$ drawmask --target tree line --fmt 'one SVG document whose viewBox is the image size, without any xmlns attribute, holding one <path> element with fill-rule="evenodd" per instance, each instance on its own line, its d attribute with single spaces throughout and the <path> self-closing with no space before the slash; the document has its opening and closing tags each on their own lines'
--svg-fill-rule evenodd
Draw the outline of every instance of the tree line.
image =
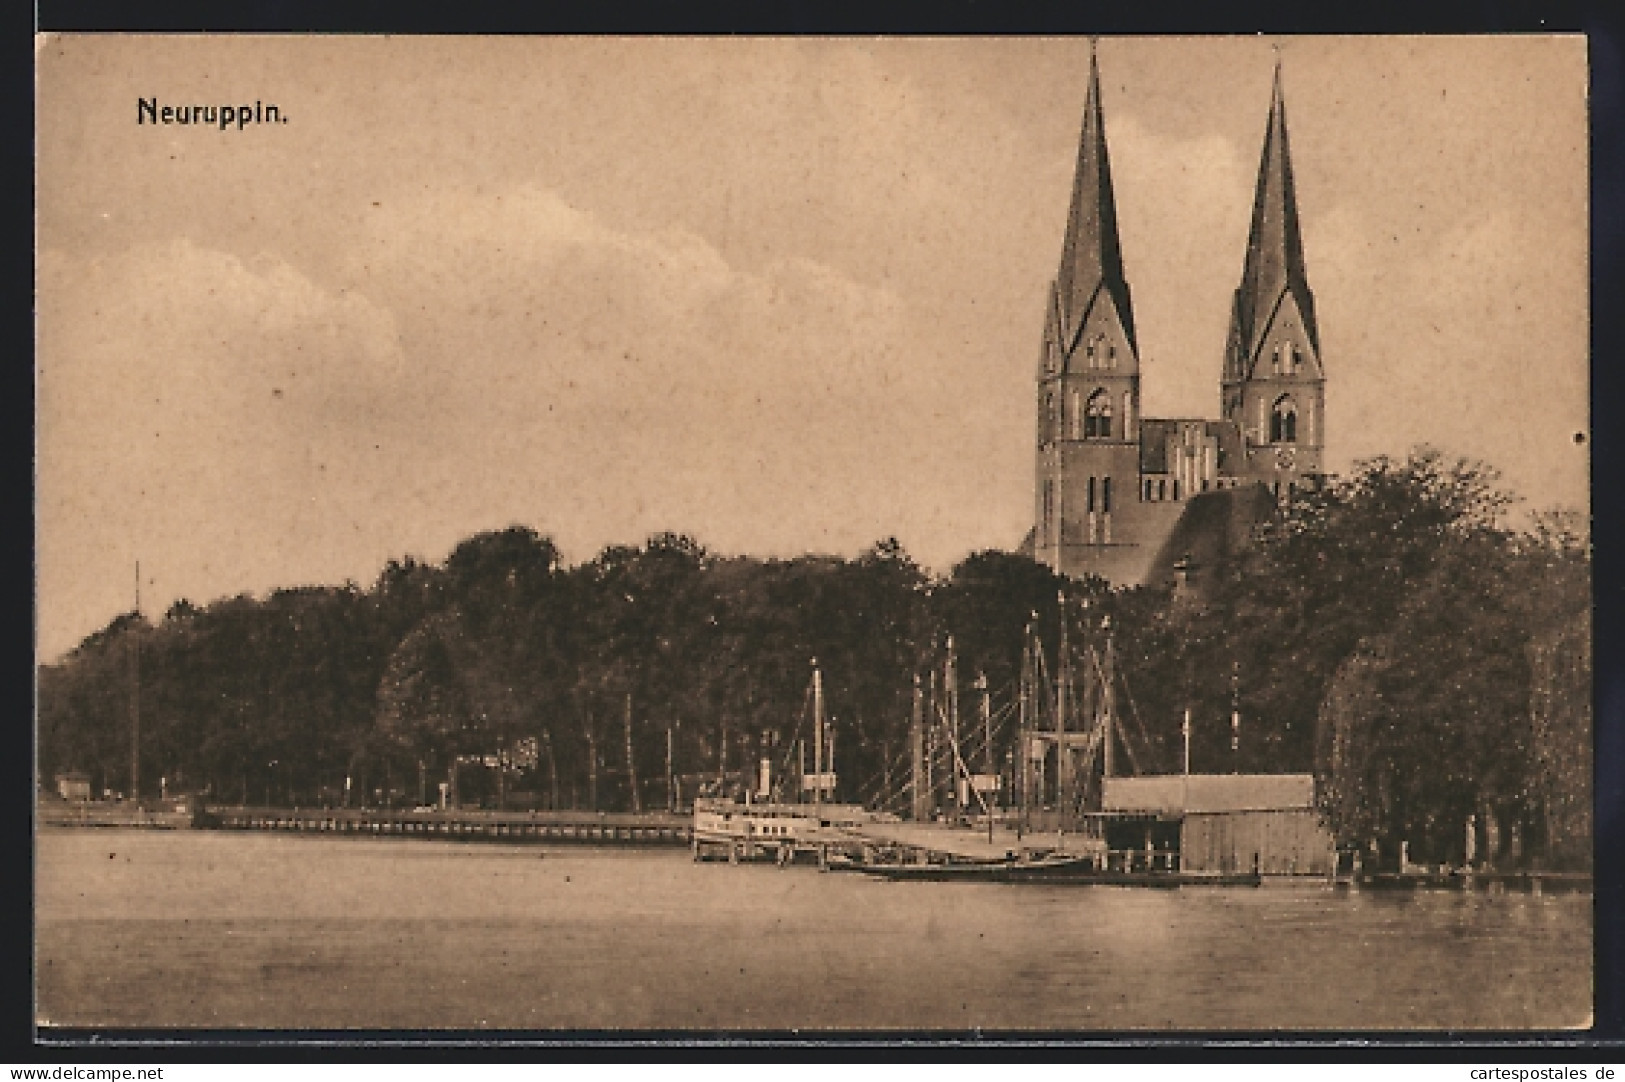
<svg viewBox="0 0 1625 1082">
<path fill-rule="evenodd" d="M 142 796 L 188 791 L 217 802 L 301 805 L 434 802 L 444 780 L 459 800 L 541 807 L 617 809 L 665 807 L 675 785 L 684 799 L 766 756 L 784 764 L 809 741 L 807 685 L 815 658 L 838 743 L 840 800 L 895 801 L 901 789 L 915 676 L 938 666 L 951 634 L 959 672 L 1007 700 L 1019 685 L 1027 627 L 1045 629 L 1052 652 L 1062 604 L 1073 627 L 1109 625 L 1142 771 L 1181 769 L 1183 715 L 1192 714 L 1191 765 L 1196 772 L 1316 772 L 1323 810 L 1340 843 L 1393 853 L 1402 839 L 1414 859 L 1461 860 L 1469 843 L 1479 855 L 1577 867 L 1590 861 L 1590 559 L 1581 521 L 1546 515 L 1519 531 L 1504 525 L 1510 501 L 1491 468 L 1421 447 L 1403 459 L 1377 458 L 1296 497 L 1194 590 L 1165 585 L 1112 590 L 1103 580 L 1065 580 L 1024 555 L 976 552 L 940 578 L 926 574 L 893 539 L 852 558 L 813 556 L 781 560 L 712 554 L 691 537 L 667 532 L 568 567 L 549 538 L 520 525 L 468 538 L 438 565 L 407 557 L 387 563 L 373 584 L 289 588 L 198 605 L 179 600 L 159 619 L 126 612 L 38 674 L 38 764 L 42 781 L 71 768 L 89 773 L 94 792 L 128 790 L 132 714 L 140 712 Z M 988 757 L 995 764 L 1014 754 L 1015 726 L 1003 726 Z"/>
</svg>

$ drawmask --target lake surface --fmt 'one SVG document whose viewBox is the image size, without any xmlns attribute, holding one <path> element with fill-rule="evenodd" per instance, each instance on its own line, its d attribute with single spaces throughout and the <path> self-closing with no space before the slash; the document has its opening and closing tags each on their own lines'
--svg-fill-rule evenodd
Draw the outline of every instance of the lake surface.
<svg viewBox="0 0 1625 1082">
<path fill-rule="evenodd" d="M 686 851 L 513 846 L 195 831 L 44 828 L 36 843 L 36 1013 L 41 1022 L 69 1026 L 481 1029 L 950 1029 L 954 1030 L 1552 1028 L 1589 1025 L 1592 999 L 1592 896 L 1335 890 L 1323 885 L 1164 890 L 890 882 L 805 868 L 692 863 Z"/>
</svg>

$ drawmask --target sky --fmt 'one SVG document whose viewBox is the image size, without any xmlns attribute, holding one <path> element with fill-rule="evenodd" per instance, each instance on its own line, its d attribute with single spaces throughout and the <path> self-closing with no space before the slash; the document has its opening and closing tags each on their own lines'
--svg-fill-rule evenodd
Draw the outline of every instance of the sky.
<svg viewBox="0 0 1625 1082">
<path fill-rule="evenodd" d="M 925 567 L 943 573 L 972 550 L 1017 546 L 1033 518 L 1035 382 L 1047 286 L 1059 257 L 1089 64 L 1087 39 L 644 39 L 48 35 L 37 38 L 37 640 L 48 661 L 132 607 L 138 559 L 144 612 L 306 583 L 372 583 L 389 558 L 442 559 L 466 536 L 519 523 L 552 537 L 572 564 L 663 530 L 686 532 L 719 554 L 857 553 L 892 535 Z M 1582 37 L 1103 39 L 1098 46 L 1106 130 L 1141 353 L 1143 415 L 1214 417 L 1231 295 L 1239 280 L 1276 55 L 1280 56 L 1304 245 L 1327 376 L 1326 453 L 1331 470 L 1426 443 L 1494 465 L 1529 509 L 1589 507 L 1586 54 Z M 233 128 L 137 124 L 141 97 L 171 105 L 276 103 L 286 122 Z"/>
</svg>

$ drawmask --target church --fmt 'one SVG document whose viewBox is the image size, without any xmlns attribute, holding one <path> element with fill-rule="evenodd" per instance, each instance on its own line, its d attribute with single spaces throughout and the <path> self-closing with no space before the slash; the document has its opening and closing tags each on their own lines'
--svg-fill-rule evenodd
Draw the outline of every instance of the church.
<svg viewBox="0 0 1625 1082">
<path fill-rule="evenodd" d="M 1276 70 L 1241 278 L 1235 291 L 1228 336 L 1219 353 L 1219 419 L 1143 417 L 1140 408 L 1141 366 L 1130 289 L 1122 261 L 1096 58 L 1092 55 L 1078 158 L 1059 270 L 1049 289 L 1037 383 L 1035 520 L 1026 550 L 1038 561 L 1068 576 L 1101 576 L 1117 587 L 1158 582 L 1215 565 L 1250 535 L 1252 527 L 1300 489 L 1318 483 L 1323 469 L 1325 379 L 1312 294 L 1307 279 L 1298 219 L 1279 63 Z"/>
</svg>

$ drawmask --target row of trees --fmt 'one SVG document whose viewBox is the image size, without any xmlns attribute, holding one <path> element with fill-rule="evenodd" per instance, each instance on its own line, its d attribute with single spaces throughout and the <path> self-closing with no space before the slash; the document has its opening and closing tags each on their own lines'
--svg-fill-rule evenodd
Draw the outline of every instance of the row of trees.
<svg viewBox="0 0 1625 1082">
<path fill-rule="evenodd" d="M 179 601 L 157 622 L 126 613 L 39 674 L 39 752 L 42 777 L 67 768 L 88 770 L 97 789 L 127 787 L 133 658 L 138 650 L 144 795 L 165 783 L 218 800 L 309 804 L 430 795 L 461 756 L 512 764 L 512 782 L 544 806 L 648 807 L 666 802 L 666 763 L 690 784 L 753 760 L 764 743 L 781 761 L 807 730 L 807 685 L 816 657 L 839 740 L 842 799 L 882 799 L 904 756 L 914 676 L 938 663 L 951 632 L 963 675 L 985 674 L 996 696 L 1014 693 L 1027 623 L 1053 630 L 1063 589 L 1074 624 L 1109 618 L 1144 771 L 1176 771 L 1184 710 L 1196 719 L 1191 762 L 1195 771 L 1317 771 L 1329 820 L 1343 842 L 1391 848 L 1404 838 L 1417 858 L 1460 859 L 1472 816 L 1480 855 L 1517 843 L 1548 860 L 1577 863 L 1589 858 L 1589 553 L 1575 525 L 1549 516 L 1522 533 L 1504 528 L 1508 500 L 1488 468 L 1422 449 L 1403 460 L 1376 459 L 1298 499 L 1192 597 L 1164 587 L 1111 590 L 1102 581 L 1068 582 L 1021 555 L 978 552 L 940 579 L 929 577 L 891 540 L 852 559 L 813 556 L 784 561 L 715 556 L 686 536 L 665 533 L 567 568 L 550 540 L 520 526 L 467 539 L 442 564 L 391 560 L 372 586 L 303 587 L 198 606 Z M 1014 725 L 997 737 L 996 762 L 1012 749 Z M 1244 718 L 1239 742 L 1232 746 L 1231 710 Z"/>
</svg>

